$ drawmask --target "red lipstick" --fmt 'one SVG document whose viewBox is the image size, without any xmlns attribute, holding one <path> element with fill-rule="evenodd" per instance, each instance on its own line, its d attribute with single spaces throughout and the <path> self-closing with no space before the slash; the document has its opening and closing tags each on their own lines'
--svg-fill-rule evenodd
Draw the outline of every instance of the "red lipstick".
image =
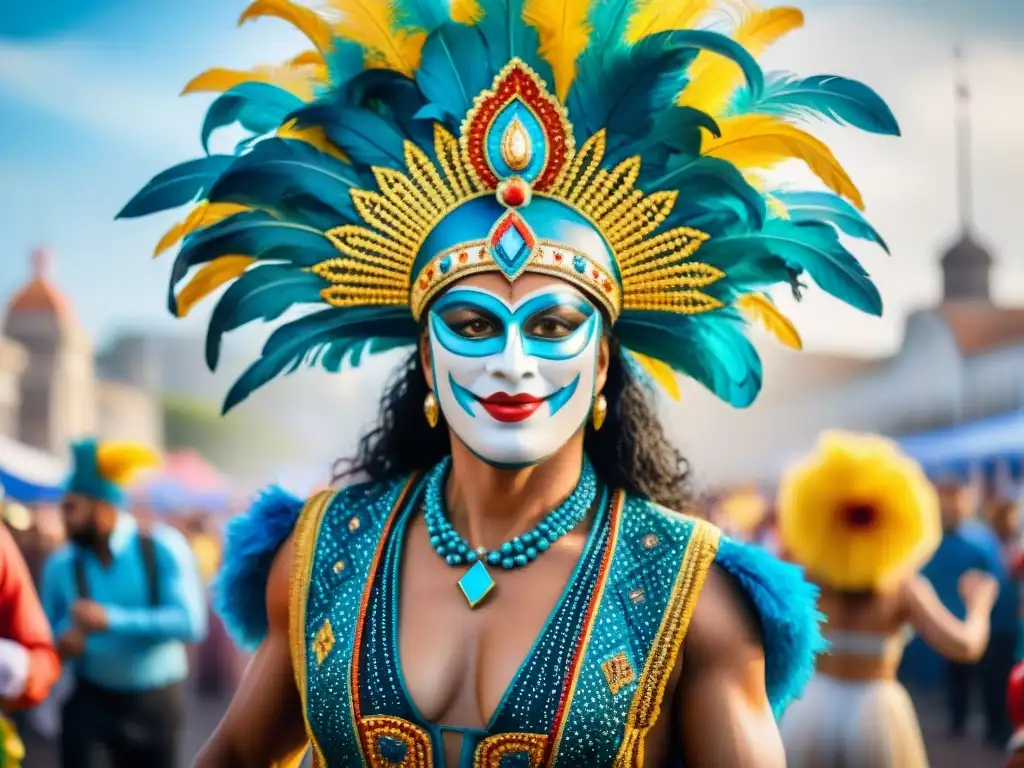
<svg viewBox="0 0 1024 768">
<path fill-rule="evenodd" d="M 514 423 L 523 421 L 530 417 L 540 406 L 545 400 L 526 394 L 510 395 L 499 391 L 486 398 L 480 398 L 479 401 L 492 418 L 503 423 Z"/>
</svg>

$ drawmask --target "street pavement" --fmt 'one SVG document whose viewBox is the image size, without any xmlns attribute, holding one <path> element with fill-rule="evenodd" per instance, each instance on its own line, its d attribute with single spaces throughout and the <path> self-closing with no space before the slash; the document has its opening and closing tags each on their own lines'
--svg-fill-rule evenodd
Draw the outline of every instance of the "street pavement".
<svg viewBox="0 0 1024 768">
<path fill-rule="evenodd" d="M 932 768 L 1002 768 L 1004 764 L 1001 751 L 987 747 L 980 741 L 981 723 L 977 722 L 968 737 L 958 740 L 947 739 L 945 735 L 945 719 L 941 700 L 933 696 L 919 697 L 915 701 L 929 753 Z M 182 768 L 188 768 L 195 756 L 218 723 L 227 705 L 227 701 L 201 697 L 194 693 L 189 700 L 184 738 Z M 28 746 L 30 751 L 24 763 L 24 768 L 59 768 L 56 749 L 53 744 L 31 742 Z M 908 766 L 900 768 L 920 768 Z"/>
</svg>

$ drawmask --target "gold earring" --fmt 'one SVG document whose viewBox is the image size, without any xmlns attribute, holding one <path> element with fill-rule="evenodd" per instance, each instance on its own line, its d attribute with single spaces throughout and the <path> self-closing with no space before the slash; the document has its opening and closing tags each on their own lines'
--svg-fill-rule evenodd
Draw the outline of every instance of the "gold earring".
<svg viewBox="0 0 1024 768">
<path fill-rule="evenodd" d="M 601 429 L 605 421 L 607 413 L 607 400 L 603 394 L 599 394 L 595 399 L 592 409 L 592 421 L 595 432 Z"/>
<path fill-rule="evenodd" d="M 425 398 L 423 407 L 426 420 L 430 428 L 435 428 L 439 420 L 439 406 L 436 398 L 433 392 L 428 392 Z"/>
</svg>

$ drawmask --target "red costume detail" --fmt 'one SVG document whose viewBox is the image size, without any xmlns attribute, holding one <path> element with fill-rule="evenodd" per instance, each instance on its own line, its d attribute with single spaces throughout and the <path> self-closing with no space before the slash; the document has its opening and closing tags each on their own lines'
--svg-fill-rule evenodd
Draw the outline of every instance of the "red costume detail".
<svg viewBox="0 0 1024 768">
<path fill-rule="evenodd" d="M 1015 730 L 1024 729 L 1024 662 L 1019 662 L 1013 669 L 1008 681 L 1007 694 L 1007 704 L 1009 717 Z"/>
<path fill-rule="evenodd" d="M 0 637 L 19 643 L 28 651 L 30 660 L 27 682 L 22 697 L 12 702 L 5 702 L 6 707 L 16 709 L 29 708 L 42 704 L 61 675 L 61 663 L 55 647 L 51 630 L 33 583 L 28 567 L 15 541 L 6 527 L 0 524 Z"/>
</svg>

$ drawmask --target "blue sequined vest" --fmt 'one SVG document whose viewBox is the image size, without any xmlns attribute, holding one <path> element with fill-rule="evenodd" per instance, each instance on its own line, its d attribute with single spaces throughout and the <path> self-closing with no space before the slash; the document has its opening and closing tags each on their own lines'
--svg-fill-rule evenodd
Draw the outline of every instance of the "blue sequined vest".
<svg viewBox="0 0 1024 768">
<path fill-rule="evenodd" d="M 659 715 L 670 673 L 675 665 L 695 601 L 719 545 L 719 531 L 709 524 L 669 512 L 646 501 L 614 491 L 605 495 L 579 564 L 556 609 L 486 729 L 463 733 L 463 758 L 455 768 L 597 768 L 641 765 L 643 741 Z M 362 485 L 313 498 L 297 523 L 291 633 L 293 662 L 316 764 L 321 768 L 359 767 L 444 768 L 440 728 L 422 721 L 398 676 L 393 654 L 396 638 L 398 556 L 405 527 L 421 489 L 416 478 L 389 483 Z"/>
</svg>

